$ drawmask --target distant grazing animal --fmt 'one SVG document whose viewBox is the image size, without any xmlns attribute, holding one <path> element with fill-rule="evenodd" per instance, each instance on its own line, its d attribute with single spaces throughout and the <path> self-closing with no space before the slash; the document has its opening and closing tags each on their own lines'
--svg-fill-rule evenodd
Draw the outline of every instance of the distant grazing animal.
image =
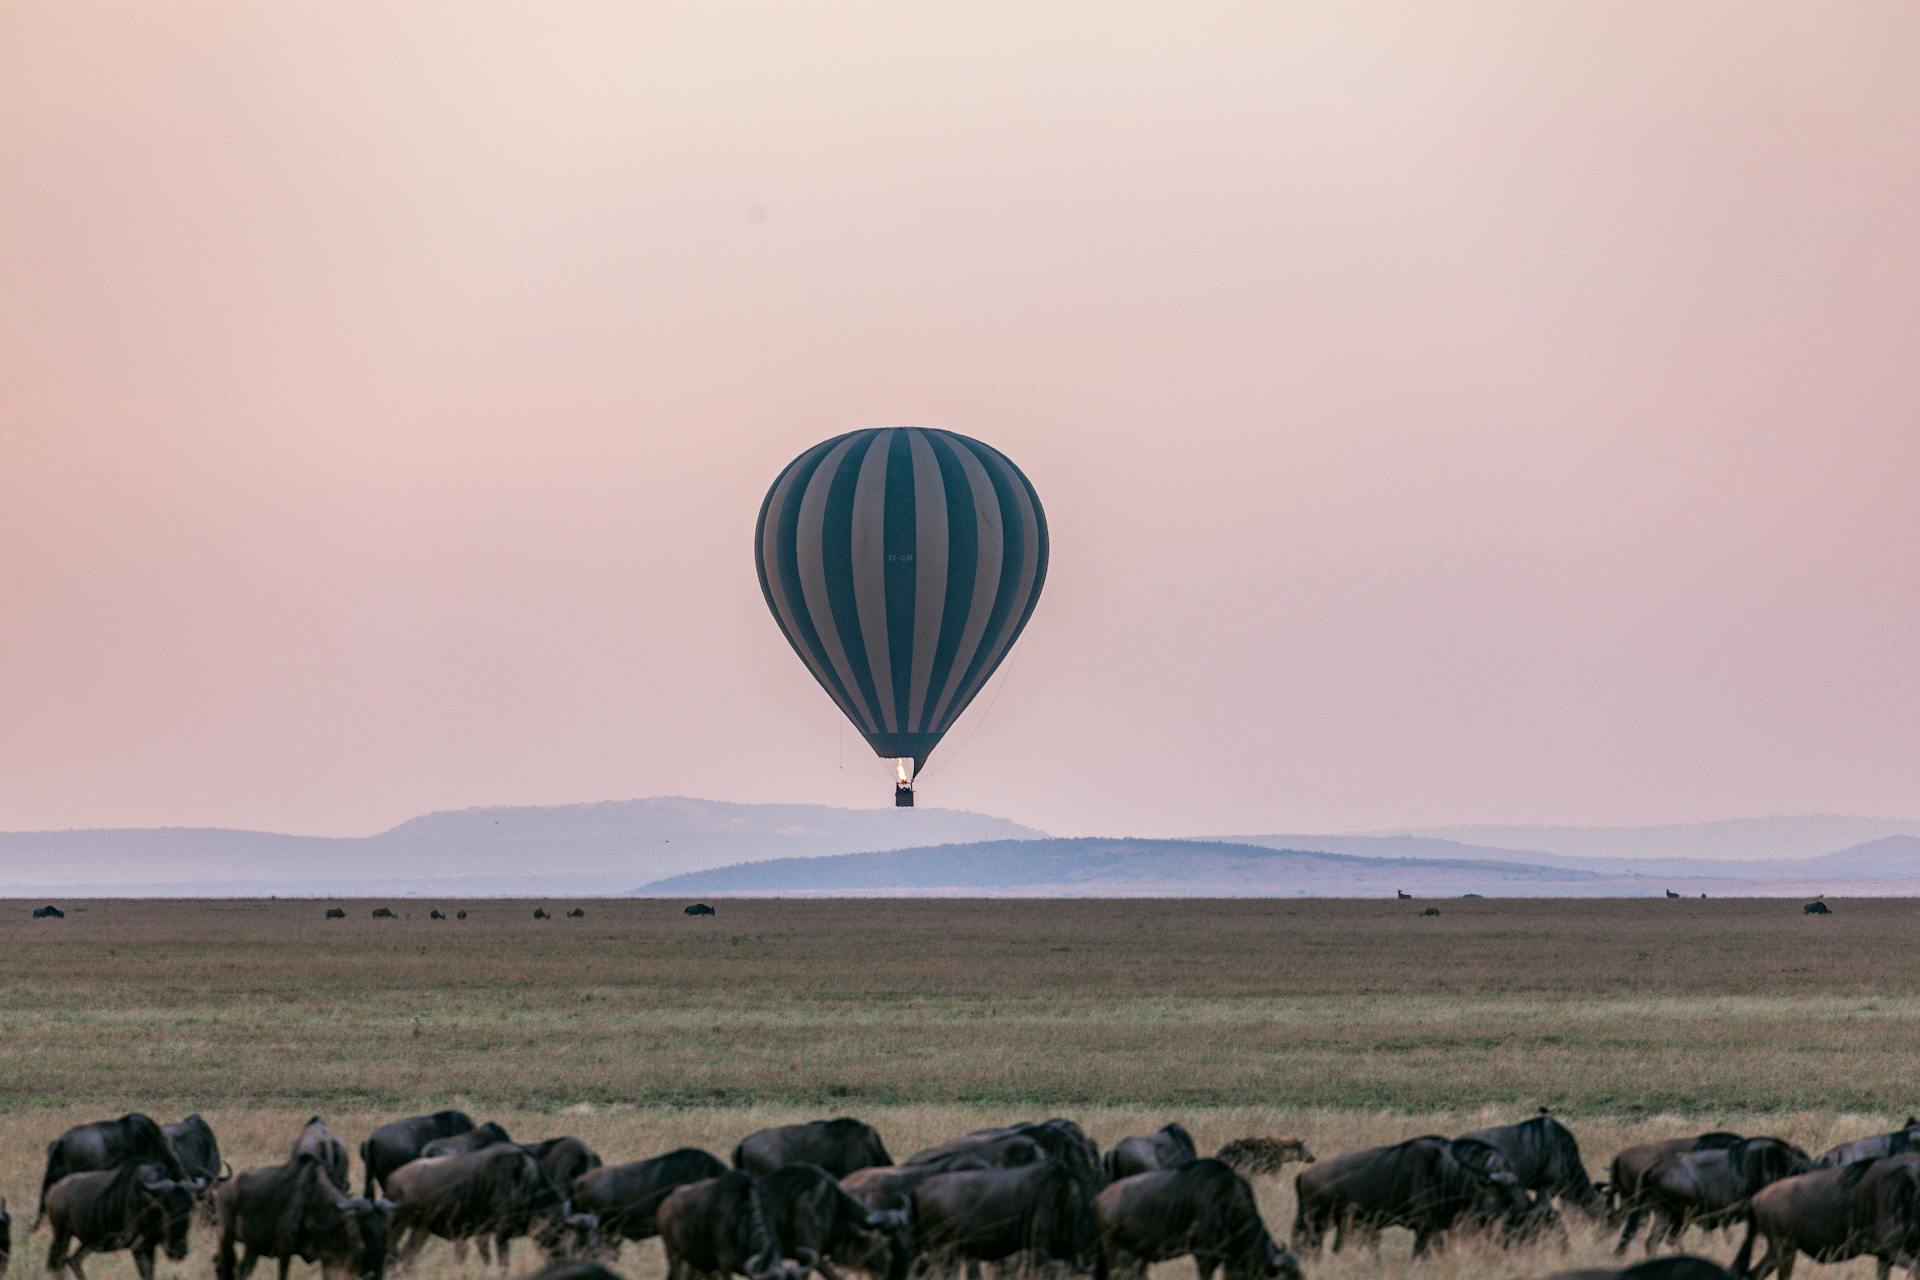
<svg viewBox="0 0 1920 1280">
<path fill-rule="evenodd" d="M 321 1262 L 324 1275 L 356 1274 L 363 1280 L 380 1280 L 384 1274 L 390 1238 L 390 1201 L 352 1197 L 342 1189 L 322 1159 L 311 1152 L 298 1153 L 285 1165 L 248 1169 L 218 1191 L 221 1230 L 216 1261 L 217 1280 L 245 1280 L 261 1257 L 276 1258 L 283 1278 L 293 1257 Z M 236 1260 L 236 1249 L 244 1250 L 244 1255 Z"/>
<path fill-rule="evenodd" d="M 373 1199 L 376 1185 L 388 1192 L 387 1180 L 390 1174 L 418 1156 L 425 1145 L 438 1138 L 471 1131 L 475 1126 L 470 1116 L 460 1110 L 444 1110 L 428 1115 L 417 1115 L 380 1126 L 360 1145 L 360 1155 L 365 1169 L 363 1197 Z"/>
<path fill-rule="evenodd" d="M 429 918 L 433 920 L 439 920 L 443 921 L 447 918 L 444 912 L 438 908 L 434 908 L 429 913 Z"/>
<path fill-rule="evenodd" d="M 735 1169 L 712 1178 L 678 1186 L 660 1204 L 657 1215 L 659 1233 L 667 1256 L 669 1280 L 691 1280 L 695 1277 L 745 1276 L 752 1280 L 799 1280 L 806 1268 L 790 1268 L 784 1263 L 785 1247 L 775 1232 L 776 1216 L 760 1197 L 754 1176 Z"/>
<path fill-rule="evenodd" d="M 455 915 L 456 920 L 465 920 L 468 914 L 465 909 L 458 909 Z"/>
<path fill-rule="evenodd" d="M 1287 1163 L 1314 1163 L 1316 1159 L 1305 1140 L 1297 1137 L 1278 1137 L 1267 1135 L 1240 1138 L 1229 1142 L 1218 1151 L 1215 1157 L 1248 1178 L 1279 1173 Z"/>
<path fill-rule="evenodd" d="M 129 1113 L 117 1119 L 92 1122 L 70 1128 L 48 1145 L 46 1166 L 41 1187 L 41 1203 L 32 1229 L 37 1229 L 46 1214 L 46 1194 L 54 1183 L 73 1173 L 108 1170 L 135 1163 L 149 1163 L 159 1166 L 166 1178 L 184 1184 L 188 1177 L 175 1151 L 159 1125 L 143 1113 Z"/>
<path fill-rule="evenodd" d="M 1296 1177 L 1297 1207 L 1292 1242 L 1298 1252 L 1317 1252 L 1328 1231 L 1334 1232 L 1333 1251 L 1340 1252 L 1350 1232 L 1369 1241 L 1386 1227 L 1401 1227 L 1414 1231 L 1413 1255 L 1423 1256 L 1454 1229 L 1502 1227 L 1508 1240 L 1525 1233 L 1543 1211 L 1529 1200 L 1517 1176 L 1494 1149 L 1483 1143 L 1424 1136 L 1393 1145 L 1343 1154 L 1317 1163 Z"/>
<path fill-rule="evenodd" d="M 234 1177 L 233 1168 L 222 1160 L 218 1144 L 212 1129 L 202 1117 L 195 1112 L 180 1121 L 162 1125 L 162 1131 L 175 1153 L 188 1179 L 202 1185 L 196 1195 L 208 1226 L 216 1223 L 213 1189 Z"/>
<path fill-rule="evenodd" d="M 372 918 L 381 919 L 397 919 L 396 914 L 389 908 L 383 906 L 375 909 L 370 914 Z"/>
<path fill-rule="evenodd" d="M 1574 1134 L 1553 1116 L 1542 1113 L 1519 1123 L 1491 1127 L 1461 1135 L 1462 1139 L 1485 1142 L 1499 1152 L 1527 1191 L 1540 1192 L 1566 1201 L 1593 1218 L 1603 1217 L 1607 1206 L 1605 1197 L 1591 1182 Z"/>
<path fill-rule="evenodd" d="M 1814 1171 L 1774 1182 L 1754 1194 L 1746 1206 L 1747 1232 L 1732 1268 L 1740 1276 L 1764 1276 L 1775 1270 L 1785 1280 L 1791 1277 L 1795 1255 L 1802 1251 L 1825 1263 L 1866 1255 L 1876 1257 L 1878 1278 L 1885 1280 L 1895 1262 L 1911 1267 L 1920 1252 L 1920 1220 L 1915 1211 L 1920 1202 L 1920 1156 L 1910 1153 Z M 1753 1245 L 1762 1237 L 1767 1243 L 1767 1255 L 1756 1270 L 1751 1266 Z"/>
<path fill-rule="evenodd" d="M 1803 905 L 1802 912 L 1806 915 L 1828 915 L 1832 914 L 1829 907 L 1822 901 L 1815 901 Z"/>
<path fill-rule="evenodd" d="M 590 1236 L 595 1224 L 591 1214 L 575 1214 L 538 1160 L 526 1149 L 511 1143 L 498 1143 L 473 1152 L 414 1160 L 390 1173 L 386 1183 L 395 1206 L 393 1218 L 394 1256 L 404 1264 L 411 1262 L 430 1236 L 458 1242 L 472 1239 L 491 1244 L 505 1270 L 512 1239 L 529 1234 L 552 1257 L 568 1257 Z"/>
<path fill-rule="evenodd" d="M 541 920 L 545 920 L 551 918 L 548 912 L 543 908 L 536 908 L 533 913 L 533 918 Z"/>
<path fill-rule="evenodd" d="M 771 1213 L 773 1228 L 785 1254 L 828 1280 L 841 1280 L 835 1262 L 872 1275 L 884 1274 L 888 1280 L 904 1280 L 914 1253 L 907 1232 L 909 1213 L 904 1209 L 870 1209 L 845 1191 L 829 1172 L 815 1164 L 792 1164 L 758 1178 L 755 1189 L 763 1212 Z"/>
<path fill-rule="evenodd" d="M 9 1266 L 11 1251 L 11 1220 L 7 1210 L 5 1197 L 0 1195 L 0 1276 L 4 1275 Z"/>
<path fill-rule="evenodd" d="M 1675 1255 L 1645 1261 L 1622 1269 L 1592 1268 L 1557 1272 L 1541 1280 L 1740 1280 L 1737 1276 L 1709 1259 L 1688 1255 Z"/>
<path fill-rule="evenodd" d="M 737 1144 L 732 1154 L 733 1167 L 758 1175 L 767 1174 L 789 1164 L 816 1164 L 838 1179 L 863 1168 L 892 1165 L 893 1161 L 875 1128 L 851 1116 L 766 1128 L 749 1135 Z"/>
<path fill-rule="evenodd" d="M 330 1182 L 342 1193 L 350 1193 L 349 1158 L 347 1144 L 317 1115 L 313 1115 L 299 1133 L 290 1151 L 290 1160 L 297 1161 L 303 1156 L 309 1156 L 320 1162 Z"/>
<path fill-rule="evenodd" d="M 1762 1188 L 1783 1178 L 1811 1171 L 1814 1162 L 1802 1150 L 1778 1138 L 1752 1137 L 1725 1148 L 1668 1153 L 1651 1165 L 1641 1180 L 1638 1201 L 1630 1210 L 1615 1252 L 1625 1252 L 1643 1217 L 1652 1216 L 1645 1249 L 1651 1255 L 1664 1239 L 1676 1243 L 1690 1225 L 1717 1226 Z"/>
<path fill-rule="evenodd" d="M 1427 907 L 1420 913 L 1424 917 L 1438 917 L 1441 913 L 1437 907 Z"/>
<path fill-rule="evenodd" d="M 567 912 L 567 917 L 571 919 L 582 919 L 586 917 L 586 912 L 581 908 L 576 907 Z"/>
<path fill-rule="evenodd" d="M 335 907 L 327 909 L 325 913 L 325 918 L 329 920 L 340 919 L 345 919 L 348 913 L 342 908 Z"/>
<path fill-rule="evenodd" d="M 86 1280 L 80 1264 L 87 1255 L 130 1249 L 141 1280 L 153 1280 L 155 1253 L 163 1248 L 168 1258 L 178 1262 L 187 1256 L 189 1227 L 198 1186 L 170 1177 L 161 1165 L 143 1162 L 124 1164 L 117 1169 L 74 1173 L 62 1178 L 47 1191 L 43 1207 L 52 1233 L 46 1271 L 57 1274 L 63 1267 L 77 1280 Z M 69 1242 L 76 1242 L 80 1247 L 69 1255 Z"/>
<path fill-rule="evenodd" d="M 1108 1180 L 1113 1181 L 1140 1173 L 1169 1168 L 1196 1159 L 1197 1150 L 1192 1137 L 1184 1127 L 1176 1122 L 1167 1124 L 1153 1134 L 1124 1138 L 1108 1150 L 1103 1157 L 1103 1168 Z"/>
<path fill-rule="evenodd" d="M 1821 1155 L 1816 1162 L 1817 1167 L 1836 1167 L 1864 1160 L 1903 1154 L 1920 1148 L 1920 1119 L 1910 1114 L 1902 1128 L 1887 1133 L 1840 1143 Z"/>
<path fill-rule="evenodd" d="M 688 916 L 712 916 L 716 914 L 715 910 L 712 906 L 702 903 L 696 903 L 683 908 L 683 913 Z"/>
<path fill-rule="evenodd" d="M 1664 891 L 1667 899 L 1677 899 L 1681 897 L 1679 893 L 1669 889 Z"/>
<path fill-rule="evenodd" d="M 657 1216 L 661 1205 L 676 1188 L 722 1176 L 728 1167 L 714 1155 L 696 1148 L 681 1148 L 650 1159 L 594 1169 L 576 1177 L 572 1190 L 575 1209 L 595 1215 L 602 1238 L 617 1252 L 620 1242 L 644 1240 L 659 1234 Z"/>
<path fill-rule="evenodd" d="M 1609 1213 L 1631 1212 L 1640 1199 L 1641 1183 L 1647 1172 L 1663 1157 L 1674 1152 L 1705 1150 L 1730 1147 L 1742 1141 L 1742 1135 L 1727 1131 L 1710 1131 L 1688 1138 L 1670 1139 L 1626 1147 L 1614 1156 L 1609 1166 L 1607 1189 Z"/>
<path fill-rule="evenodd" d="M 30 916 L 35 919 L 65 919 L 65 912 L 53 905 L 49 904 L 44 906 L 33 909 Z"/>
<path fill-rule="evenodd" d="M 1396 896 L 1398 900 L 1412 900 L 1413 895 L 1402 890 L 1396 890 Z"/>
<path fill-rule="evenodd" d="M 1144 1280 L 1148 1264 L 1188 1255 L 1193 1256 L 1201 1280 L 1211 1280 L 1217 1267 L 1225 1267 L 1226 1280 L 1301 1280 L 1297 1256 L 1273 1240 L 1260 1216 L 1252 1188 L 1243 1177 L 1218 1159 L 1201 1159 L 1124 1178 L 1104 1189 L 1094 1202 L 1106 1274 L 1116 1280 Z"/>
<path fill-rule="evenodd" d="M 432 1140 L 423 1145 L 417 1158 L 425 1159 L 449 1155 L 464 1154 L 502 1143 L 510 1143 L 512 1139 L 504 1127 L 496 1122 L 490 1121 L 470 1130 Z"/>
<path fill-rule="evenodd" d="M 1054 1263 L 1081 1272 L 1101 1270 L 1099 1224 L 1084 1183 L 1059 1161 L 1049 1160 L 1019 1168 L 945 1172 L 923 1180 L 913 1193 L 913 1233 L 934 1277 L 950 1277 L 962 1260 L 972 1263 L 1005 1260 L 1023 1252 L 1026 1268 L 1045 1268 Z"/>
</svg>

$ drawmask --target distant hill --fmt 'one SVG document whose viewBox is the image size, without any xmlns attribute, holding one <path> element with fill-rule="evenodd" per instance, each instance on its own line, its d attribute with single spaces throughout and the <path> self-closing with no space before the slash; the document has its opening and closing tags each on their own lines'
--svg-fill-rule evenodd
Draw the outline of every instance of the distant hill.
<svg viewBox="0 0 1920 1280">
<path fill-rule="evenodd" d="M 1850 875 L 1903 875 L 1920 876 L 1920 835 L 1893 835 L 1807 860 L 1812 869 L 1827 869 Z"/>
<path fill-rule="evenodd" d="M 1920 836 L 1920 820 L 1823 814 L 1742 818 L 1707 822 L 1637 826 L 1597 826 L 1466 825 L 1413 828 L 1401 833 L 1378 832 L 1366 834 L 1381 836 L 1399 834 L 1536 854 L 1541 852 L 1580 859 L 1609 858 L 1729 859 L 1754 860 L 1815 857 L 1897 835 Z"/>
<path fill-rule="evenodd" d="M 1580 872 L 1513 863 L 1360 857 L 1320 851 L 1278 850 L 1225 842 L 1135 839 L 1052 839 L 974 843 L 824 857 L 775 859 L 668 877 L 648 883 L 634 892 L 645 895 L 796 894 L 1010 894 L 1026 896 L 1162 896 L 1391 895 L 1397 888 L 1426 896 L 1470 892 L 1515 895 L 1593 893 L 1597 878 Z"/>
<path fill-rule="evenodd" d="M 1004 819 L 969 812 L 932 809 L 849 810 L 817 805 L 759 805 L 665 797 L 555 806 L 487 807 L 427 814 L 375 835 L 339 839 L 223 829 L 161 828 L 0 833 L 0 895 L 230 894 L 461 893 L 471 894 L 618 893 L 646 878 L 751 859 L 1035 837 L 1043 833 Z"/>
</svg>

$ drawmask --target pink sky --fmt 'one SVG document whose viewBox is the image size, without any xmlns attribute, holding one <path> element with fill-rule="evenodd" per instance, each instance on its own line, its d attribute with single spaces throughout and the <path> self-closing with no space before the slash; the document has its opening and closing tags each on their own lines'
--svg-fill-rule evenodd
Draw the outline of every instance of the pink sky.
<svg viewBox="0 0 1920 1280">
<path fill-rule="evenodd" d="M 929 766 L 923 803 L 991 810 L 1060 832 L 1151 833 L 1374 827 L 1457 820 L 1634 822 L 1812 810 L 1918 814 L 1920 514 L 1920 9 L 1908 3 L 1279 6 L 771 4 L 87 4 L 0 8 L 0 828 L 172 823 L 360 833 L 436 807 L 685 793 L 731 799 L 885 803 L 888 779 L 780 639 L 757 592 L 749 538 L 765 485 L 805 444 L 855 426 L 916 422 L 978 435 L 1021 463 L 1049 507 L 1053 575 L 1014 660 Z"/>
</svg>

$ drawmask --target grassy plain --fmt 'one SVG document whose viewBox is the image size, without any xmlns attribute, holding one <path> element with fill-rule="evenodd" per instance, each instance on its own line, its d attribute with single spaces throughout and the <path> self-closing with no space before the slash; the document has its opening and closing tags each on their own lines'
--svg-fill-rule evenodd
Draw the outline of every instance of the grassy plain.
<svg viewBox="0 0 1920 1280">
<path fill-rule="evenodd" d="M 403 919 L 375 922 L 362 901 L 331 923 L 319 901 L 74 902 L 65 921 L 30 921 L 25 903 L 0 903 L 0 1187 L 16 1213 L 15 1274 L 39 1280 L 46 1236 L 25 1237 L 45 1142 L 69 1123 L 138 1108 L 164 1119 L 201 1110 L 238 1166 L 279 1160 L 299 1123 L 316 1110 L 355 1141 L 382 1118 L 456 1104 L 531 1138 L 572 1131 L 617 1161 L 691 1142 L 721 1152 L 758 1125 L 846 1111 L 877 1123 L 898 1155 L 978 1125 L 1060 1112 L 1078 1117 L 1102 1143 L 1182 1118 L 1207 1148 L 1249 1132 L 1301 1133 L 1323 1154 L 1431 1131 L 1454 1132 L 1550 1106 L 1574 1127 L 1595 1172 L 1625 1142 L 1719 1125 L 1781 1134 L 1812 1148 L 1889 1125 L 1914 1108 L 1920 1031 L 1920 902 L 1837 901 L 1832 919 L 1804 919 L 1793 902 L 1664 900 L 1442 901 L 1436 904 L 1369 901 L 721 901 L 716 919 L 688 920 L 673 901 L 586 901 L 587 919 L 534 921 L 531 902 L 467 901 L 468 921 L 429 921 L 429 901 L 394 902 Z M 1420 1269 L 1430 1277 L 1532 1274 L 1604 1255 L 1602 1244 L 1576 1230 L 1572 1253 L 1458 1254 Z M 1404 1272 L 1406 1239 L 1390 1238 L 1380 1262 L 1363 1253 L 1308 1264 L 1314 1280 Z M 1261 1200 L 1278 1234 L 1292 1217 L 1291 1177 L 1264 1182 Z M 208 1275 L 212 1242 L 204 1236 L 170 1276 Z M 625 1256 L 630 1275 L 660 1274 L 657 1244 Z M 444 1248 L 422 1259 L 424 1280 L 461 1274 Z M 104 1275 L 132 1274 L 124 1255 L 102 1261 Z"/>
</svg>

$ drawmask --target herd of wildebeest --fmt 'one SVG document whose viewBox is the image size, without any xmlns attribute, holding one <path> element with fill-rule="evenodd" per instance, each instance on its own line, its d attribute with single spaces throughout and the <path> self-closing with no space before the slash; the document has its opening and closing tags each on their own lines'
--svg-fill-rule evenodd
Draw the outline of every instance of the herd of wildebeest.
<svg viewBox="0 0 1920 1280">
<path fill-rule="evenodd" d="M 505 1269 L 512 1240 L 530 1236 L 548 1257 L 542 1280 L 612 1280 L 622 1243 L 661 1238 L 672 1280 L 739 1275 L 749 1280 L 842 1280 L 840 1268 L 890 1280 L 978 1272 L 981 1262 L 1066 1276 L 1141 1280 L 1149 1263 L 1191 1256 L 1202 1280 L 1301 1280 L 1301 1258 L 1397 1227 L 1412 1231 L 1415 1258 L 1461 1235 L 1511 1245 L 1588 1229 L 1619 1233 L 1616 1253 L 1624 1253 L 1644 1225 L 1648 1255 L 1695 1229 L 1746 1229 L 1730 1269 L 1698 1256 L 1666 1255 L 1617 1271 L 1561 1272 L 1562 1280 L 1758 1280 L 1772 1272 L 1788 1280 L 1799 1252 L 1826 1262 L 1873 1256 L 1883 1280 L 1894 1264 L 1920 1269 L 1920 1119 L 1813 1157 L 1781 1138 L 1716 1131 L 1627 1147 L 1612 1158 L 1605 1180 L 1591 1179 L 1572 1131 L 1548 1114 L 1451 1138 L 1431 1135 L 1318 1160 L 1300 1137 L 1242 1137 L 1205 1159 L 1181 1124 L 1121 1140 L 1103 1154 L 1078 1124 L 1063 1118 L 975 1131 L 897 1161 L 872 1126 L 848 1117 L 761 1129 L 738 1142 L 729 1164 L 697 1147 L 611 1165 L 576 1136 L 519 1143 L 502 1126 L 448 1110 L 382 1124 L 359 1147 L 362 1183 L 354 1194 L 348 1144 L 317 1115 L 292 1135 L 286 1163 L 234 1172 L 198 1114 L 165 1126 L 140 1113 L 73 1127 L 50 1143 L 33 1230 L 51 1229 L 47 1268 L 83 1280 L 86 1255 L 129 1250 L 142 1280 L 152 1280 L 156 1253 L 184 1260 L 194 1219 L 218 1230 L 217 1280 L 245 1280 L 261 1257 L 321 1264 L 326 1275 L 380 1280 L 438 1237 Z M 1301 1163 L 1290 1248 L 1276 1243 L 1262 1219 L 1250 1180 L 1275 1174 Z M 11 1226 L 0 1201 L 0 1272 L 6 1268 Z"/>
</svg>

